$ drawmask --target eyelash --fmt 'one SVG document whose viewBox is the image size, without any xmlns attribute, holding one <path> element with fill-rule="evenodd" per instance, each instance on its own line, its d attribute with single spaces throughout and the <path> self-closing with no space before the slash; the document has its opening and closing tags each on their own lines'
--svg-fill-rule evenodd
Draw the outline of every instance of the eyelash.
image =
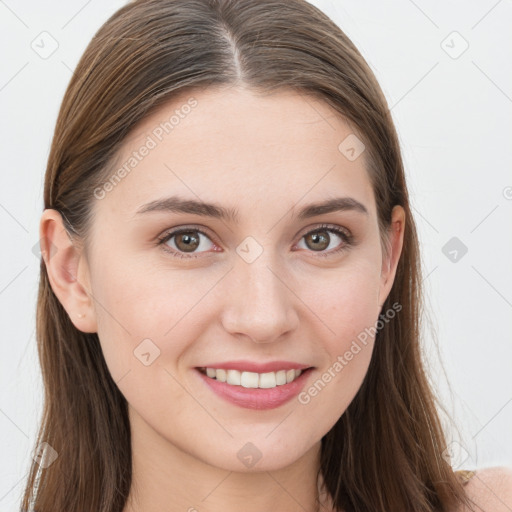
<svg viewBox="0 0 512 512">
<path fill-rule="evenodd" d="M 355 244 L 353 236 L 345 230 L 337 226 L 333 225 L 324 224 L 309 231 L 302 235 L 301 239 L 310 234 L 323 230 L 333 232 L 339 236 L 343 240 L 343 244 L 339 248 L 326 252 L 321 251 L 317 253 L 320 257 L 330 257 L 348 249 Z M 188 254 L 176 251 L 176 250 L 167 248 L 164 244 L 174 236 L 184 233 L 195 232 L 200 233 L 211 239 L 211 237 L 206 232 L 199 228 L 194 226 L 190 226 L 188 227 L 182 228 L 166 233 L 158 238 L 158 246 L 162 245 L 164 250 L 172 255 L 173 257 L 180 258 L 192 259 L 200 257 L 201 252 L 196 254 L 192 253 Z"/>
</svg>

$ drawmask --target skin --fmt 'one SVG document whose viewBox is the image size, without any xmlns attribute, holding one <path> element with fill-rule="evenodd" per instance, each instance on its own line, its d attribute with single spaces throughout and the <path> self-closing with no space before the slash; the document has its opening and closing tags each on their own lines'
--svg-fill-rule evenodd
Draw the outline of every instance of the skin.
<svg viewBox="0 0 512 512">
<path fill-rule="evenodd" d="M 107 366 L 128 403 L 132 433 L 134 487 L 124 512 L 201 511 L 215 512 L 277 510 L 314 512 L 321 440 L 350 404 L 365 377 L 373 349 L 373 337 L 320 392 L 305 405 L 295 399 L 273 410 L 256 411 L 232 405 L 211 392 L 193 369 L 211 362 L 241 359 L 260 361 L 289 360 L 314 366 L 305 390 L 323 375 L 365 329 L 375 325 L 393 282 L 403 243 L 405 215 L 401 206 L 394 207 L 390 235 L 390 252 L 386 257 L 380 244 L 375 199 L 365 165 L 365 154 L 350 162 L 337 147 L 354 130 L 325 103 L 290 91 L 261 96 L 242 88 L 183 93 L 147 118 L 123 143 L 120 163 L 136 151 L 155 128 L 193 95 L 198 104 L 138 165 L 101 200 L 93 200 L 92 244 L 87 255 L 71 243 L 58 212 L 46 209 L 41 218 L 40 235 L 59 249 L 49 260 L 44 253 L 51 285 L 78 330 L 98 333 Z M 158 212 L 136 215 L 138 207 L 174 194 L 238 209 L 239 223 L 181 213 Z M 196 259 L 175 258 L 156 239 L 174 228 L 193 225 L 204 229 Z M 366 205 L 368 215 L 352 211 L 330 213 L 299 221 L 294 215 L 304 205 L 336 196 L 349 196 Z M 148 367 L 134 356 L 134 350 L 149 337 L 161 353 Z M 250 235 L 262 248 L 261 256 L 248 264 L 235 250 Z M 257 447 L 262 458 L 250 469 L 242 464 L 236 454 L 248 441 Z M 319 228 L 324 222 L 349 230 L 357 243 L 338 253 L 332 252 L 345 242 L 334 233 Z M 315 250 L 315 241 L 305 234 L 323 232 L 330 240 L 327 248 Z M 166 243 L 168 250 L 183 248 L 175 237 Z"/>
<path fill-rule="evenodd" d="M 512 467 L 490 467 L 478 470 L 473 478 L 467 483 L 466 492 L 474 502 L 474 510 L 479 511 L 492 512 L 510 512 L 512 509 Z M 473 512 L 470 508 L 465 506 L 458 508 L 456 512 Z"/>
</svg>

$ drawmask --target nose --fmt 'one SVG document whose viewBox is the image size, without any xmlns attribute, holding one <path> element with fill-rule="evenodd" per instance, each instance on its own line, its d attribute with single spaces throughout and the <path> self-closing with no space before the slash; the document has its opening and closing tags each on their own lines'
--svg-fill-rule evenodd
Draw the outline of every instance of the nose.
<svg viewBox="0 0 512 512">
<path fill-rule="evenodd" d="M 235 266 L 230 274 L 230 279 L 225 283 L 226 291 L 221 315 L 221 319 L 224 329 L 231 334 L 239 337 L 243 335 L 258 343 L 267 343 L 275 341 L 297 328 L 298 318 L 294 304 L 297 299 L 289 284 L 291 280 L 287 272 L 275 264 L 275 260 L 264 256 L 268 251 L 264 251 L 262 255 L 250 264 L 240 258 L 236 261 Z"/>
</svg>

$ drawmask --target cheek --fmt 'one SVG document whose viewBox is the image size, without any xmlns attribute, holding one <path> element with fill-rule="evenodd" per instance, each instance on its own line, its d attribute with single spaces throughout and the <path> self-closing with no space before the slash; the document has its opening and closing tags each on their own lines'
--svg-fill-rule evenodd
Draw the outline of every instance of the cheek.
<svg viewBox="0 0 512 512">
<path fill-rule="evenodd" d="M 94 278 L 93 293 L 97 299 L 98 335 L 105 361 L 113 380 L 130 405 L 136 410 L 141 412 L 143 417 L 152 418 L 154 426 L 167 424 L 166 428 L 179 428 L 179 421 L 173 411 L 183 411 L 190 407 L 189 398 L 180 385 L 182 377 L 175 372 L 175 365 L 190 342 L 197 335 L 187 315 L 200 298 L 196 296 L 204 287 L 200 285 L 191 288 L 189 282 L 183 278 L 181 273 L 170 270 L 166 275 L 148 272 L 146 266 L 131 263 L 124 265 L 117 259 L 115 265 L 100 265 Z M 183 290 L 187 290 L 188 297 L 184 297 Z"/>
<path fill-rule="evenodd" d="M 372 258 L 366 260 L 360 259 L 357 265 L 348 265 L 338 268 L 329 275 L 319 274 L 313 287 L 310 280 L 305 281 L 301 293 L 305 303 L 311 305 L 311 311 L 306 313 L 309 319 L 305 324 L 311 326 L 311 335 L 317 339 L 319 348 L 325 353 L 324 363 L 317 376 L 321 380 L 311 392 L 310 399 L 321 391 L 323 398 L 335 405 L 332 413 L 334 419 L 344 411 L 359 388 L 366 374 L 373 350 L 376 323 L 379 317 L 378 293 L 380 278 L 380 269 Z"/>
<path fill-rule="evenodd" d="M 320 272 L 316 272 L 314 276 L 305 276 L 300 280 L 301 284 L 300 295 L 306 304 L 311 306 L 311 310 L 318 318 L 318 322 L 324 326 L 319 332 L 323 333 L 323 339 L 328 340 L 328 348 L 331 353 L 344 347 L 347 341 L 355 337 L 368 326 L 372 325 L 376 322 L 379 312 L 378 298 L 380 281 L 380 268 L 377 263 L 377 257 L 359 258 L 354 262 L 349 261 L 338 268 Z"/>
<path fill-rule="evenodd" d="M 330 346 L 339 350 L 343 349 L 348 341 L 358 337 L 360 333 L 375 323 L 379 312 L 378 297 L 378 281 L 366 278 L 359 279 L 355 278 L 351 280 L 347 280 L 337 288 L 333 290 L 331 296 L 332 302 L 325 304 L 326 317 L 330 323 L 330 326 L 334 333 L 333 337 L 335 341 Z"/>
<path fill-rule="evenodd" d="M 218 280 L 219 276 L 206 273 L 199 278 L 196 272 L 193 280 L 190 273 L 169 268 L 163 271 L 153 269 L 149 271 L 145 262 L 134 260 L 123 261 L 122 257 L 116 257 L 95 267 L 96 271 L 91 278 L 92 291 L 95 301 L 99 337 L 106 362 L 115 381 L 129 371 L 147 370 L 156 363 L 166 366 L 175 361 L 186 348 L 191 339 L 195 339 L 199 334 L 201 323 L 197 321 L 197 311 L 201 308 L 200 304 Z"/>
</svg>

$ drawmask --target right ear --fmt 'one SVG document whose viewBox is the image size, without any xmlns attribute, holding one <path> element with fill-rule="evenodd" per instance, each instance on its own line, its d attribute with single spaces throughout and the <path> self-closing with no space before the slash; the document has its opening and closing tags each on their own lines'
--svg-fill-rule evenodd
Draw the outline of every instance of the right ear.
<svg viewBox="0 0 512 512">
<path fill-rule="evenodd" d="M 60 302 L 67 312 L 72 322 L 79 331 L 90 333 L 97 332 L 96 315 L 90 289 L 88 264 L 84 256 L 78 249 L 65 229 L 61 214 L 56 209 L 45 209 L 41 217 L 39 230 L 41 251 L 45 264 L 51 287 Z"/>
</svg>

